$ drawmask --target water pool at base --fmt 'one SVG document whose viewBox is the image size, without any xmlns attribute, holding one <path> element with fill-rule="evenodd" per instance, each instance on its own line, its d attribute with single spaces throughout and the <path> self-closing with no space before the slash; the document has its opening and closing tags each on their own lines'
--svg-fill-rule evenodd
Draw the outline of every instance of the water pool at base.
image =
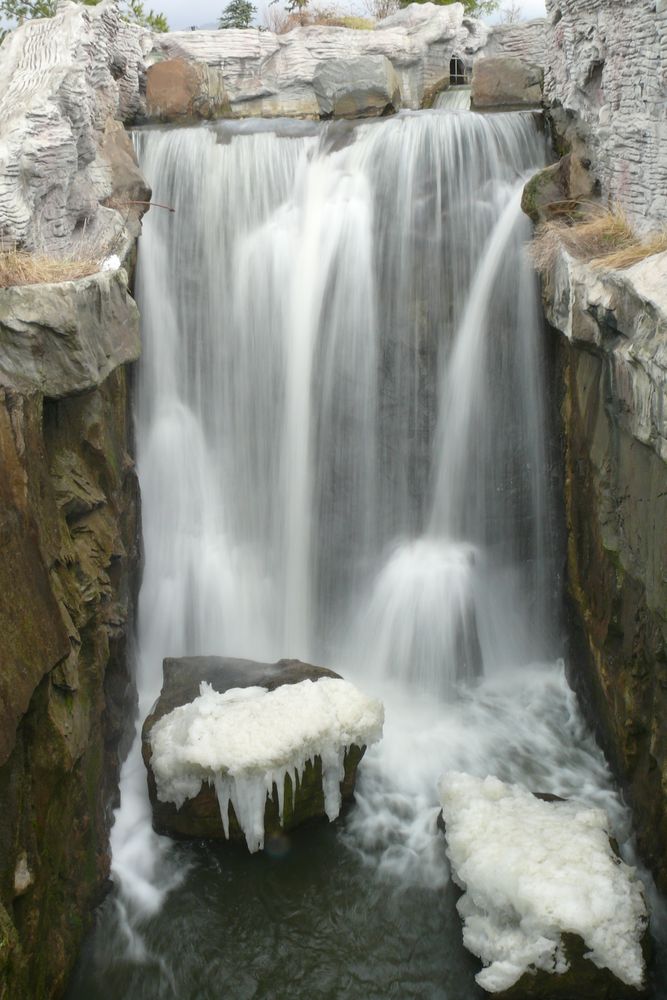
<svg viewBox="0 0 667 1000">
<path fill-rule="evenodd" d="M 395 687 L 382 690 L 387 710 L 386 740 L 362 760 L 356 800 L 336 824 L 312 823 L 271 844 L 266 852 L 251 856 L 236 844 L 174 843 L 163 861 L 166 871 L 180 871 L 181 882 L 168 893 L 158 913 L 129 923 L 114 893 L 102 905 L 67 994 L 67 1000 L 178 998 L 182 1000 L 385 1000 L 476 1000 L 487 995 L 474 984 L 480 964 L 463 948 L 456 889 L 449 879 L 444 837 L 437 825 L 438 806 L 433 789 L 443 766 L 520 781 L 535 789 L 578 798 L 607 809 L 627 859 L 633 861 L 628 819 L 600 752 L 585 729 L 559 667 L 543 667 L 482 684 L 445 707 Z M 663 937 L 658 935 L 651 1000 L 667 998 Z"/>
</svg>

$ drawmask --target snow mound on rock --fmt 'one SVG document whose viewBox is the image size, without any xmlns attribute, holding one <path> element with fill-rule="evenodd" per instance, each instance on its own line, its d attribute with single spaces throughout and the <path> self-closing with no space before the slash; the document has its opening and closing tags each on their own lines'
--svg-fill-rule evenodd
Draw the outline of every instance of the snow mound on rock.
<svg viewBox="0 0 667 1000">
<path fill-rule="evenodd" d="M 215 786 L 225 833 L 228 837 L 228 804 L 232 805 L 251 852 L 263 848 L 265 803 L 274 783 L 278 790 L 281 821 L 283 816 L 285 775 L 300 780 L 308 760 L 321 757 L 325 810 L 330 821 L 338 816 L 341 806 L 340 783 L 343 779 L 345 751 L 349 745 L 368 746 L 381 739 L 384 716 L 383 705 L 342 679 L 324 678 L 280 686 L 271 692 L 262 687 L 235 688 L 220 694 L 204 681 L 200 686 L 200 696 L 160 718 L 151 729 L 152 766 L 159 800 L 181 805 L 198 794 L 204 780 Z"/>
<path fill-rule="evenodd" d="M 442 778 L 439 788 L 446 828 L 447 848 L 455 880 L 465 891 L 458 904 L 465 946 L 487 966 L 476 976 L 479 985 L 492 994 L 509 988 L 529 969 L 563 974 L 569 967 L 560 939 L 564 931 L 579 935 L 590 950 L 586 957 L 600 968 L 608 968 L 621 982 L 640 988 L 645 974 L 641 943 L 648 919 L 642 888 L 633 870 L 616 857 L 609 840 L 607 814 L 574 801 L 544 802 L 520 786 L 506 784 L 494 777 L 483 779 L 451 771 Z"/>
</svg>

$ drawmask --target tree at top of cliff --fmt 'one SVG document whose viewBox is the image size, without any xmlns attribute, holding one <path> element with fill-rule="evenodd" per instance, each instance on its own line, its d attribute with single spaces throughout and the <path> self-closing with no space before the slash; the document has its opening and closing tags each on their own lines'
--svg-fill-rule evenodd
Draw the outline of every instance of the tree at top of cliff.
<svg viewBox="0 0 667 1000">
<path fill-rule="evenodd" d="M 14 27 L 30 19 L 51 17 L 55 14 L 58 0 L 0 0 L 0 18 Z M 158 32 L 167 32 L 169 28 L 166 18 L 163 14 L 155 12 L 151 9 L 145 10 L 143 0 L 122 0 L 120 7 L 124 17 L 128 20 Z M 76 0 L 88 6 L 96 6 L 99 0 Z"/>
<path fill-rule="evenodd" d="M 238 28 L 244 29 L 249 27 L 253 17 L 256 12 L 256 7 L 248 0 L 230 0 L 218 21 L 218 26 L 221 29 Z"/>
<path fill-rule="evenodd" d="M 456 2 L 462 2 L 466 15 L 478 17 L 490 14 L 497 10 L 500 5 L 500 0 L 431 0 L 429 1 L 444 6 Z M 427 0 L 399 0 L 400 6 L 405 7 L 414 2 L 427 2 Z"/>
</svg>

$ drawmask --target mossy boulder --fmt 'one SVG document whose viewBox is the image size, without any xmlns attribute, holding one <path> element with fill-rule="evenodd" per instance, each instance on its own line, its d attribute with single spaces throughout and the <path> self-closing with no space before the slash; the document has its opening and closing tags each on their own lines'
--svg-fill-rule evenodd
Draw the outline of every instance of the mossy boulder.
<svg viewBox="0 0 667 1000">
<path fill-rule="evenodd" d="M 149 793 L 153 811 L 153 825 L 157 832 L 180 838 L 226 839 L 214 785 L 204 782 L 198 794 L 178 808 L 172 803 L 158 800 L 155 777 L 151 768 L 151 731 L 156 722 L 174 709 L 192 701 L 199 695 L 201 682 L 209 683 L 215 692 L 223 693 L 234 688 L 262 687 L 272 691 L 283 685 L 297 684 L 305 680 L 317 681 L 321 678 L 339 678 L 338 674 L 328 669 L 294 660 L 282 660 L 272 664 L 222 657 L 165 658 L 163 666 L 163 686 L 159 699 L 142 727 L 142 755 L 147 768 Z M 289 775 L 285 777 L 283 821 L 279 816 L 278 791 L 274 782 L 272 797 L 267 797 L 264 816 L 264 826 L 267 839 L 279 835 L 309 821 L 326 818 L 321 759 L 317 755 L 314 760 L 308 761 L 299 781 L 295 783 Z M 353 797 L 357 768 L 366 749 L 352 744 L 345 754 L 344 777 L 340 787 L 343 803 Z M 229 809 L 229 841 L 243 843 L 245 837 L 230 802 Z"/>
<path fill-rule="evenodd" d="M 558 161 L 535 174 L 527 183 L 523 191 L 521 208 L 536 224 L 575 211 L 581 203 L 590 201 L 596 197 L 600 185 L 590 170 L 590 161 L 573 153 L 569 153 Z"/>
</svg>

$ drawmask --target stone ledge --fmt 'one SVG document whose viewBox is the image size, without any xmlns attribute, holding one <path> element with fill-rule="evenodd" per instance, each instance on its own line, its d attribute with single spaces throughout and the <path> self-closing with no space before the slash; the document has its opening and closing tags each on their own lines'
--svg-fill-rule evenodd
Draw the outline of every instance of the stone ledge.
<svg viewBox="0 0 667 1000">
<path fill-rule="evenodd" d="M 618 405 L 618 422 L 639 442 L 653 449 L 663 461 L 667 459 L 667 253 L 653 255 L 627 269 L 605 270 L 577 260 L 562 249 L 544 284 L 543 295 L 547 320 L 573 343 L 610 355 L 613 383 L 611 390 Z"/>
<path fill-rule="evenodd" d="M 128 278 L 123 268 L 114 271 L 100 272 L 80 279 L 54 284 L 24 285 L 0 289 L 0 384 L 27 393 L 36 391 L 50 398 L 59 398 L 83 392 L 99 385 L 120 365 L 137 360 L 140 352 L 139 311 L 128 291 Z"/>
</svg>

